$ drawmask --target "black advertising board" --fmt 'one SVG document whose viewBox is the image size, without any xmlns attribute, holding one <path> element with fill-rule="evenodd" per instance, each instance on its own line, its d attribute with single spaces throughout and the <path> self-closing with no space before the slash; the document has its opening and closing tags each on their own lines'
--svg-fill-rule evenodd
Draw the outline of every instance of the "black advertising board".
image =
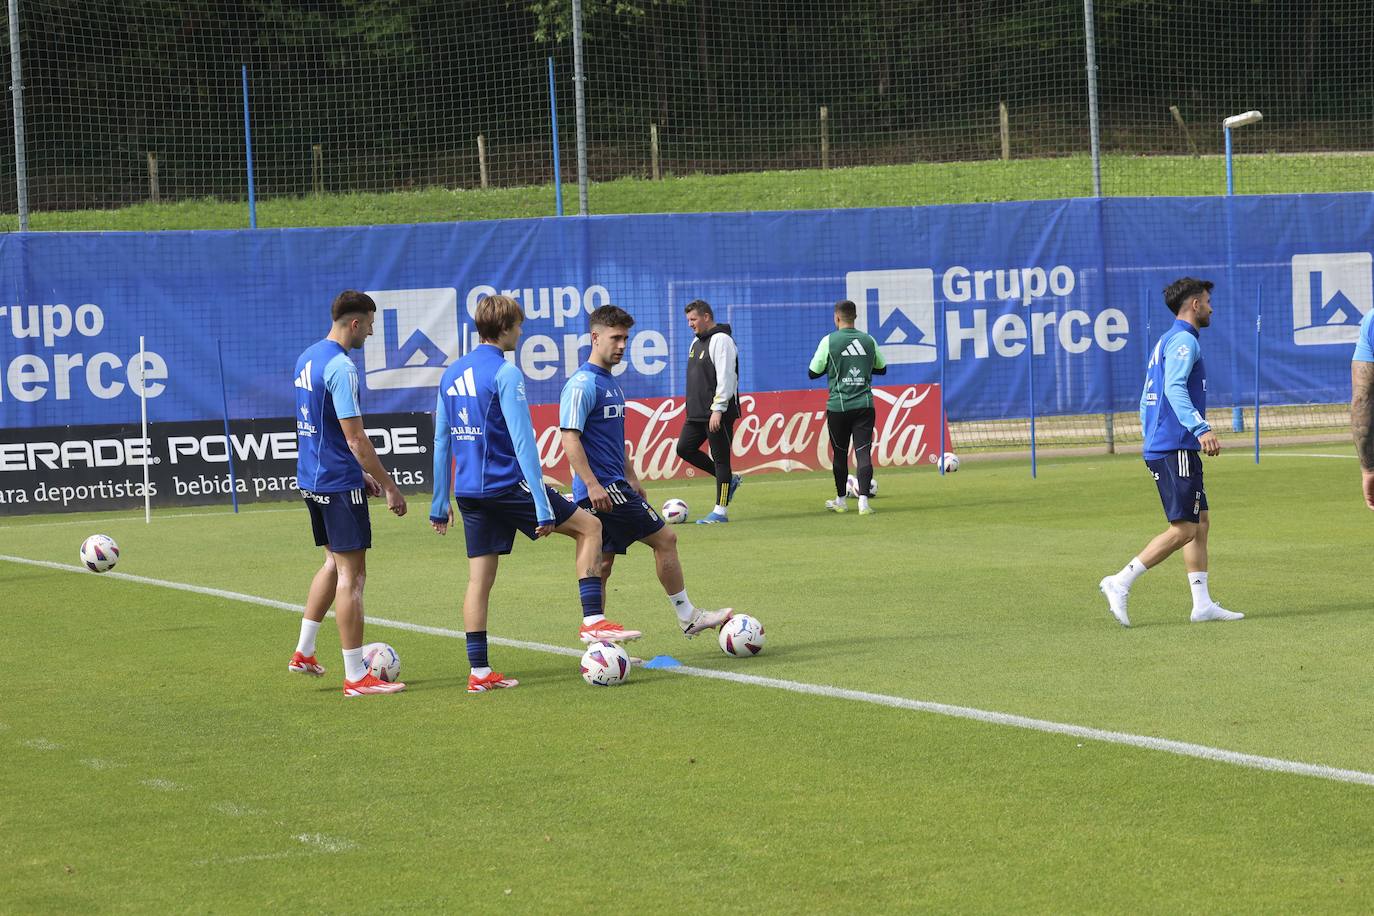
<svg viewBox="0 0 1374 916">
<path fill-rule="evenodd" d="M 0 430 L 0 515 L 112 510 L 140 507 L 144 504 L 144 462 L 148 456 L 148 487 L 154 507 L 230 504 L 234 492 L 240 503 L 296 498 L 296 438 L 294 417 L 231 421 L 234 478 L 232 483 L 222 420 L 151 424 L 146 445 L 137 424 Z M 403 491 L 431 489 L 433 415 L 418 413 L 366 416 L 367 431 L 381 459 Z"/>
</svg>

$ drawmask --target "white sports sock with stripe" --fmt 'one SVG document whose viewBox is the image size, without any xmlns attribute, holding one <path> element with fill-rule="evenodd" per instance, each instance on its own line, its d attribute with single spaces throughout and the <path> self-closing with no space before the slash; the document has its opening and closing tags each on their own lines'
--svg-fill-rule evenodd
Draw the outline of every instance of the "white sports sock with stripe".
<svg viewBox="0 0 1374 916">
<path fill-rule="evenodd" d="M 1202 610 L 1213 603 L 1209 593 L 1208 584 L 1208 574 L 1205 570 L 1200 572 L 1189 572 L 1187 576 L 1192 593 L 1193 601 L 1193 610 Z"/>
<path fill-rule="evenodd" d="M 1137 578 L 1148 569 L 1138 556 L 1130 561 L 1115 577 L 1120 585 L 1128 590 Z"/>
<path fill-rule="evenodd" d="M 670 602 L 673 606 L 676 615 L 681 623 L 686 624 L 690 623 L 697 611 L 689 598 L 686 589 L 682 591 L 668 596 Z"/>
</svg>

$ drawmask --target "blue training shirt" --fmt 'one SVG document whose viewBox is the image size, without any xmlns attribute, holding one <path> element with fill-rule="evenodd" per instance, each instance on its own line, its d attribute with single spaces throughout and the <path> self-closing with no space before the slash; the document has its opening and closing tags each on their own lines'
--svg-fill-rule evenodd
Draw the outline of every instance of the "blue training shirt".
<svg viewBox="0 0 1374 916">
<path fill-rule="evenodd" d="M 297 480 L 300 489 L 316 492 L 331 493 L 358 489 L 364 485 L 363 470 L 348 445 L 339 420 L 361 416 L 357 368 L 342 345 L 327 338 L 313 345 L 301 354 L 296 363 L 295 386 L 297 439 L 298 443 Z"/>
<path fill-rule="evenodd" d="M 625 479 L 624 413 L 625 401 L 623 392 L 609 370 L 588 362 L 583 364 L 562 389 L 560 401 L 559 428 L 578 431 L 593 475 L 603 487 Z M 574 499 L 580 501 L 588 496 L 586 483 L 575 474 L 573 484 Z"/>
<path fill-rule="evenodd" d="M 1359 335 L 1352 361 L 1369 362 L 1374 362 L 1374 311 L 1365 314 L 1359 326 Z"/>
<path fill-rule="evenodd" d="M 524 480 L 534 498 L 537 520 L 542 524 L 555 520 L 545 489 L 535 435 L 521 371 L 505 359 L 502 350 L 494 344 L 482 344 L 447 368 L 441 378 L 436 405 L 434 453 L 434 486 L 430 517 L 435 522 L 448 519 L 450 484 L 452 480 L 452 496 L 472 498 L 499 496 Z"/>
<path fill-rule="evenodd" d="M 1198 331 L 1188 322 L 1178 319 L 1157 341 L 1147 367 L 1147 374 L 1140 404 L 1140 416 L 1144 441 L 1143 458 L 1156 459 L 1179 450 L 1200 450 L 1199 436 L 1211 430 L 1205 419 L 1206 401 L 1206 373 L 1201 355 Z"/>
</svg>

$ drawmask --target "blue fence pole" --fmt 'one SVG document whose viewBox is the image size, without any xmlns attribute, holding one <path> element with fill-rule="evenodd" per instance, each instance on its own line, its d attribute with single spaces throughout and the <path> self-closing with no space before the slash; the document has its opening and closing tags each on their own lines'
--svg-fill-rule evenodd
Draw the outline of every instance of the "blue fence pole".
<svg viewBox="0 0 1374 916">
<path fill-rule="evenodd" d="M 564 209 L 561 185 L 561 168 L 559 146 L 559 137 L 556 106 L 556 95 L 554 73 L 554 59 L 551 55 L 548 59 L 549 95 L 552 135 L 555 193 L 556 201 L 556 212 L 559 217 L 564 216 Z"/>
<path fill-rule="evenodd" d="M 233 444 L 231 436 L 229 414 L 227 406 L 227 389 L 223 365 L 222 342 L 217 339 L 217 348 L 221 388 L 226 450 L 231 485 L 230 490 L 234 513 L 238 512 L 236 477 L 236 472 L 233 454 Z"/>
<path fill-rule="evenodd" d="M 1034 334 L 1031 334 L 1027 343 L 1028 361 L 1028 383 L 1029 397 L 1030 431 L 1031 473 L 1033 480 L 1037 475 L 1037 445 L 1035 387 L 1034 360 Z"/>
<path fill-rule="evenodd" d="M 253 164 L 251 140 L 249 89 L 246 64 L 241 66 L 244 121 L 245 149 L 246 154 L 248 197 L 250 228 L 257 229 Z"/>
<path fill-rule="evenodd" d="M 1260 393 L 1261 373 L 1261 352 L 1262 282 L 1257 288 L 1255 334 L 1255 364 L 1254 421 L 1254 460 L 1256 464 L 1260 463 L 1260 413 L 1261 397 Z"/>
<path fill-rule="evenodd" d="M 946 368 L 945 320 L 943 307 L 937 304 L 937 324 L 938 334 L 936 342 L 939 361 L 938 380 L 940 396 L 939 425 L 939 435 L 940 445 L 937 461 L 938 473 L 942 476 L 946 474 L 944 456 L 948 449 L 948 444 L 946 439 L 947 417 L 946 388 L 945 372 Z"/>
</svg>

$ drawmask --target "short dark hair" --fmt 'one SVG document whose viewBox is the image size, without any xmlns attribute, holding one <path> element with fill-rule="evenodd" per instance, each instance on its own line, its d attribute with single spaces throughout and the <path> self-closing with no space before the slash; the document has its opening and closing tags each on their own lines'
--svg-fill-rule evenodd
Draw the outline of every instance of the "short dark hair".
<svg viewBox="0 0 1374 916">
<path fill-rule="evenodd" d="M 696 312 L 708 318 L 714 318 L 713 311 L 709 303 L 704 300 L 697 299 L 688 303 L 684 310 L 685 314 Z"/>
<path fill-rule="evenodd" d="M 634 318 L 625 310 L 612 304 L 608 304 L 600 307 L 591 313 L 589 320 L 589 327 L 594 328 L 601 327 L 623 329 L 627 330 L 633 326 L 635 322 Z"/>
<path fill-rule="evenodd" d="M 503 295 L 489 295 L 480 300 L 474 312 L 474 322 L 480 338 L 484 340 L 495 340 L 508 330 L 524 320 L 524 315 L 520 305 L 514 298 Z"/>
<path fill-rule="evenodd" d="M 1183 277 L 1176 280 L 1164 289 L 1163 294 L 1167 306 L 1174 315 L 1178 314 L 1182 306 L 1190 299 L 1205 292 L 1210 292 L 1214 287 L 1214 282 L 1188 277 Z"/>
<path fill-rule="evenodd" d="M 857 307 L 855 303 L 849 300 L 841 300 L 835 304 L 834 311 L 836 316 L 846 321 L 852 322 L 856 321 L 857 315 Z"/>
<path fill-rule="evenodd" d="M 345 316 L 351 314 L 376 312 L 376 306 L 375 301 L 365 293 L 351 289 L 343 291 L 336 296 L 331 307 L 331 316 L 333 321 L 337 322 Z"/>
</svg>

